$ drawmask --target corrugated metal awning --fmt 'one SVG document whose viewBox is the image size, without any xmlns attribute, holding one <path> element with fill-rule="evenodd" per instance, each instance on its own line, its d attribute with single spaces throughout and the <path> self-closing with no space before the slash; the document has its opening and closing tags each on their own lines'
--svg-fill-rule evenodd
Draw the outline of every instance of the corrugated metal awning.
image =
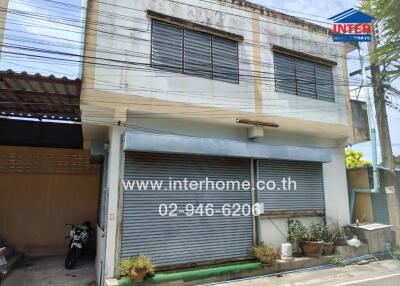
<svg viewBox="0 0 400 286">
<path fill-rule="evenodd" d="M 61 78 L 57 78 L 52 75 L 47 77 L 39 74 L 31 75 L 25 72 L 19 73 L 9 70 L 5 71 L 0 71 L 0 114 L 6 116 L 25 116 L 41 118 L 49 118 L 69 120 L 80 120 L 80 109 L 79 105 L 80 101 L 81 83 L 80 79 L 71 80 L 65 77 Z"/>
<path fill-rule="evenodd" d="M 271 145 L 256 143 L 204 138 L 176 135 L 147 133 L 134 131 L 128 131 L 125 133 L 124 148 L 125 151 L 136 151 L 181 154 L 205 155 L 212 156 L 236 157 L 262 159 L 277 159 L 302 161 L 331 162 L 331 154 L 330 150 L 322 148 L 316 148 L 276 145 Z"/>
</svg>

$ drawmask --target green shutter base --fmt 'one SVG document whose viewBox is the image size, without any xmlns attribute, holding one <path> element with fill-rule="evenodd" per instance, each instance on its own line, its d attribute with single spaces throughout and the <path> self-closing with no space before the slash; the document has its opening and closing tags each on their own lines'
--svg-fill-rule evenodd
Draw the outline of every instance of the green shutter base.
<svg viewBox="0 0 400 286">
<path fill-rule="evenodd" d="M 196 268 L 187 270 L 180 270 L 161 273 L 157 273 L 154 277 L 147 278 L 144 283 L 135 283 L 131 281 L 127 278 L 123 278 L 118 280 L 119 286 L 131 286 L 147 284 L 153 284 L 164 283 L 174 281 L 189 281 L 205 279 L 210 277 L 217 276 L 225 275 L 234 274 L 247 271 L 256 270 L 263 268 L 262 264 L 258 262 L 245 262 L 241 263 L 234 263 L 217 266 L 200 268 Z"/>
</svg>

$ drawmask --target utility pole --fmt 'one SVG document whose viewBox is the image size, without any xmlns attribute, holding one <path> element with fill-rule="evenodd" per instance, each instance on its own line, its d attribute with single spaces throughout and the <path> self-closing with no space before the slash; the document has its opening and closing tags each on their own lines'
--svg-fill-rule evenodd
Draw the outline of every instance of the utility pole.
<svg viewBox="0 0 400 286">
<path fill-rule="evenodd" d="M 390 187 L 394 186 L 394 160 L 389 129 L 386 106 L 385 93 L 384 76 L 380 70 L 380 66 L 376 64 L 372 55 L 377 48 L 377 40 L 374 26 L 372 29 L 372 41 L 368 44 L 368 48 L 370 56 L 371 76 L 374 98 L 376 119 L 379 137 L 382 161 L 381 166 L 388 170 L 389 170 L 391 179 L 387 182 L 383 182 L 383 186 L 382 191 L 386 191 L 385 186 Z M 397 196 L 398 189 L 393 192 L 387 192 L 387 202 L 390 222 L 393 226 L 393 228 L 396 234 L 396 243 L 400 243 L 400 211 Z M 387 184 L 391 185 L 393 186 L 387 186 Z"/>
<path fill-rule="evenodd" d="M 373 85 L 374 100 L 375 104 L 377 125 L 378 125 L 380 143 L 382 158 L 382 165 L 386 168 L 390 169 L 394 169 L 394 161 L 391 142 L 386 108 L 384 80 L 381 73 L 379 65 L 376 65 L 372 56 L 371 59 L 371 77 Z M 372 42 L 368 44 L 368 48 L 370 55 L 376 50 L 377 46 L 377 42 L 375 33 L 373 30 L 372 35 Z"/>
</svg>

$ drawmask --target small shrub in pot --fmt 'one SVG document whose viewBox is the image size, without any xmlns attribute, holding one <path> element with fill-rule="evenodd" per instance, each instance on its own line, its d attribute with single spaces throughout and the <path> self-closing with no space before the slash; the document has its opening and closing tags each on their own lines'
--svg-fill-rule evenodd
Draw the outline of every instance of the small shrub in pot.
<svg viewBox="0 0 400 286">
<path fill-rule="evenodd" d="M 270 264 L 276 261 L 280 256 L 280 250 L 277 248 L 272 247 L 264 244 L 260 244 L 258 245 L 254 245 L 251 249 L 252 254 L 261 262 L 265 264 Z"/>
<path fill-rule="evenodd" d="M 120 274 L 122 277 L 126 277 L 130 279 L 135 282 L 143 282 L 146 275 L 150 274 L 150 275 L 154 274 L 155 266 L 149 257 L 140 254 L 136 256 L 128 259 L 122 259 L 120 263 Z"/>
<path fill-rule="evenodd" d="M 307 234 L 307 236 L 305 240 L 301 243 L 302 250 L 305 256 L 312 257 L 318 257 L 322 255 L 323 250 L 324 246 L 324 242 L 323 240 L 325 233 L 325 226 L 322 224 L 316 224 L 312 225 Z"/>
<path fill-rule="evenodd" d="M 301 252 L 300 244 L 307 236 L 307 229 L 299 220 L 295 220 L 289 219 L 288 222 L 288 241 L 292 244 L 293 248 L 293 253 L 296 254 L 300 254 Z"/>
</svg>

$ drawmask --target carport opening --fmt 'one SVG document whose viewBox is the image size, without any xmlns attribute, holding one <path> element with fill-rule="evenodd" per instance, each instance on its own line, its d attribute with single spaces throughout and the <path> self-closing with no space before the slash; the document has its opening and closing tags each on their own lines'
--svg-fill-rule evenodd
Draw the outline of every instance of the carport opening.
<svg viewBox="0 0 400 286">
<path fill-rule="evenodd" d="M 0 242 L 9 249 L 8 257 L 10 261 L 13 255 L 22 254 L 26 257 L 44 257 L 65 256 L 68 249 L 68 243 L 67 238 L 69 231 L 65 224 L 79 224 L 86 221 L 90 222 L 94 229 L 85 255 L 94 261 L 96 250 L 96 231 L 100 184 L 100 165 L 90 161 L 90 151 L 79 149 L 8 146 L 0 146 Z"/>
</svg>

